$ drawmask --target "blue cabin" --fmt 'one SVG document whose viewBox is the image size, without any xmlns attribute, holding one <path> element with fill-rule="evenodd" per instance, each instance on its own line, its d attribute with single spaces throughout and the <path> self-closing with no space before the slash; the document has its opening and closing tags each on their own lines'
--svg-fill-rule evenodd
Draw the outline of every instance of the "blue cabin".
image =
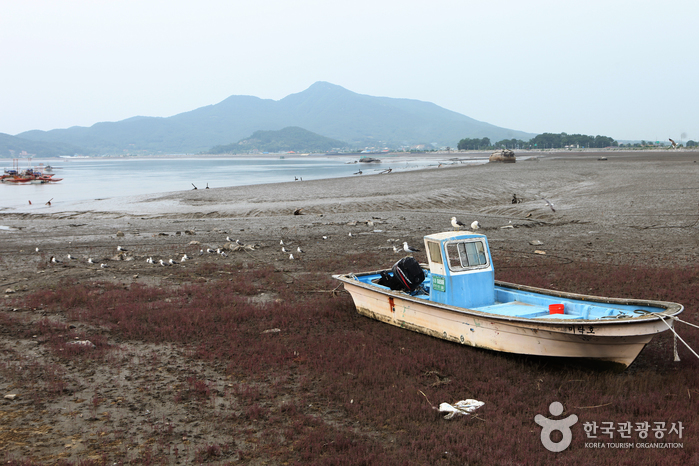
<svg viewBox="0 0 699 466">
<path fill-rule="evenodd" d="M 473 308 L 493 305 L 495 301 L 494 270 L 491 258 L 487 239 L 485 235 L 462 231 L 452 231 L 425 236 L 424 240 L 428 258 L 431 278 L 429 299 L 434 302 L 453 305 L 467 306 Z"/>
</svg>

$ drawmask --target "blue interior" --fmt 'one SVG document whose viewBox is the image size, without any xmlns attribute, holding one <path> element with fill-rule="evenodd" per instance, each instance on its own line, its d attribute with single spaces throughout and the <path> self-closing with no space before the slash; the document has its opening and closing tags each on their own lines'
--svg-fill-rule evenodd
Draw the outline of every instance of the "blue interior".
<svg viewBox="0 0 699 466">
<path fill-rule="evenodd" d="M 625 317 L 636 317 L 640 315 L 634 311 L 639 309 L 651 312 L 663 311 L 661 309 L 648 306 L 592 303 L 587 301 L 559 298 L 531 292 L 512 289 L 494 285 L 494 291 L 487 303 L 479 302 L 475 306 L 469 301 L 445 303 L 482 312 L 509 317 L 526 318 L 541 318 L 563 320 L 589 320 Z M 417 298 L 431 301 L 431 280 L 432 276 L 428 269 L 424 271 L 426 277 L 421 289 L 412 295 Z M 379 278 L 379 273 L 355 277 L 360 281 L 385 290 L 390 288 L 372 282 Z M 549 309 L 549 304 L 564 304 L 564 314 L 550 314 Z M 474 279 L 476 274 L 471 274 L 469 278 Z M 478 301 L 483 301 L 482 297 L 478 296 Z"/>
</svg>

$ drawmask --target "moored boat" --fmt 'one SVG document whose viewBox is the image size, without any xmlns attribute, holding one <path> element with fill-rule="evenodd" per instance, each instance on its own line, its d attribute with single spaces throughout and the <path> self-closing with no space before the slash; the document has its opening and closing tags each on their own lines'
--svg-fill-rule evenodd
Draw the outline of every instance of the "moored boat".
<svg viewBox="0 0 699 466">
<path fill-rule="evenodd" d="M 467 232 L 454 231 L 425 236 L 424 240 L 429 264 L 416 265 L 404 260 L 391 269 L 369 272 L 334 275 L 351 295 L 359 314 L 397 326 L 461 344 L 498 351 L 530 355 L 588 359 L 613 363 L 622 368 L 628 367 L 655 335 L 671 328 L 675 319 L 684 309 L 681 304 L 652 300 L 599 297 L 544 289 L 496 281 L 487 239 L 484 235 Z"/>
</svg>

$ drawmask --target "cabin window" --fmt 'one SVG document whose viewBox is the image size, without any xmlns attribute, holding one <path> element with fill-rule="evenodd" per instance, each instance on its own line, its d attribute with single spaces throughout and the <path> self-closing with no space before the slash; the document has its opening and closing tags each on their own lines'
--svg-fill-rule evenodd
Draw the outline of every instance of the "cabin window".
<svg viewBox="0 0 699 466">
<path fill-rule="evenodd" d="M 428 241 L 427 243 L 430 260 L 433 263 L 442 264 L 442 260 L 440 248 L 437 242 Z"/>
<path fill-rule="evenodd" d="M 479 241 L 471 241 L 469 242 L 461 242 L 447 243 L 446 248 L 449 266 L 452 271 L 459 271 L 467 269 L 486 267 L 488 265 L 487 256 L 483 242 Z"/>
</svg>

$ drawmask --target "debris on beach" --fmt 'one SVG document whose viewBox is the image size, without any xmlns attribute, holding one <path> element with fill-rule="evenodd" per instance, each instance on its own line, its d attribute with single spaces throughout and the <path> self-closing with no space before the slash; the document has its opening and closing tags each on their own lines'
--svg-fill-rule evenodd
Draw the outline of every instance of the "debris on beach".
<svg viewBox="0 0 699 466">
<path fill-rule="evenodd" d="M 471 399 L 465 399 L 467 400 L 462 400 L 452 405 L 445 402 L 440 404 L 439 408 L 439 412 L 444 413 L 449 413 L 444 416 L 444 419 L 452 419 L 456 414 L 463 415 L 468 415 L 486 403 L 477 400 Z"/>
<path fill-rule="evenodd" d="M 91 341 L 87 340 L 78 340 L 74 341 L 71 341 L 66 344 L 71 345 L 78 345 L 88 347 L 92 347 L 90 348 L 94 349 L 97 347 Z"/>
</svg>

